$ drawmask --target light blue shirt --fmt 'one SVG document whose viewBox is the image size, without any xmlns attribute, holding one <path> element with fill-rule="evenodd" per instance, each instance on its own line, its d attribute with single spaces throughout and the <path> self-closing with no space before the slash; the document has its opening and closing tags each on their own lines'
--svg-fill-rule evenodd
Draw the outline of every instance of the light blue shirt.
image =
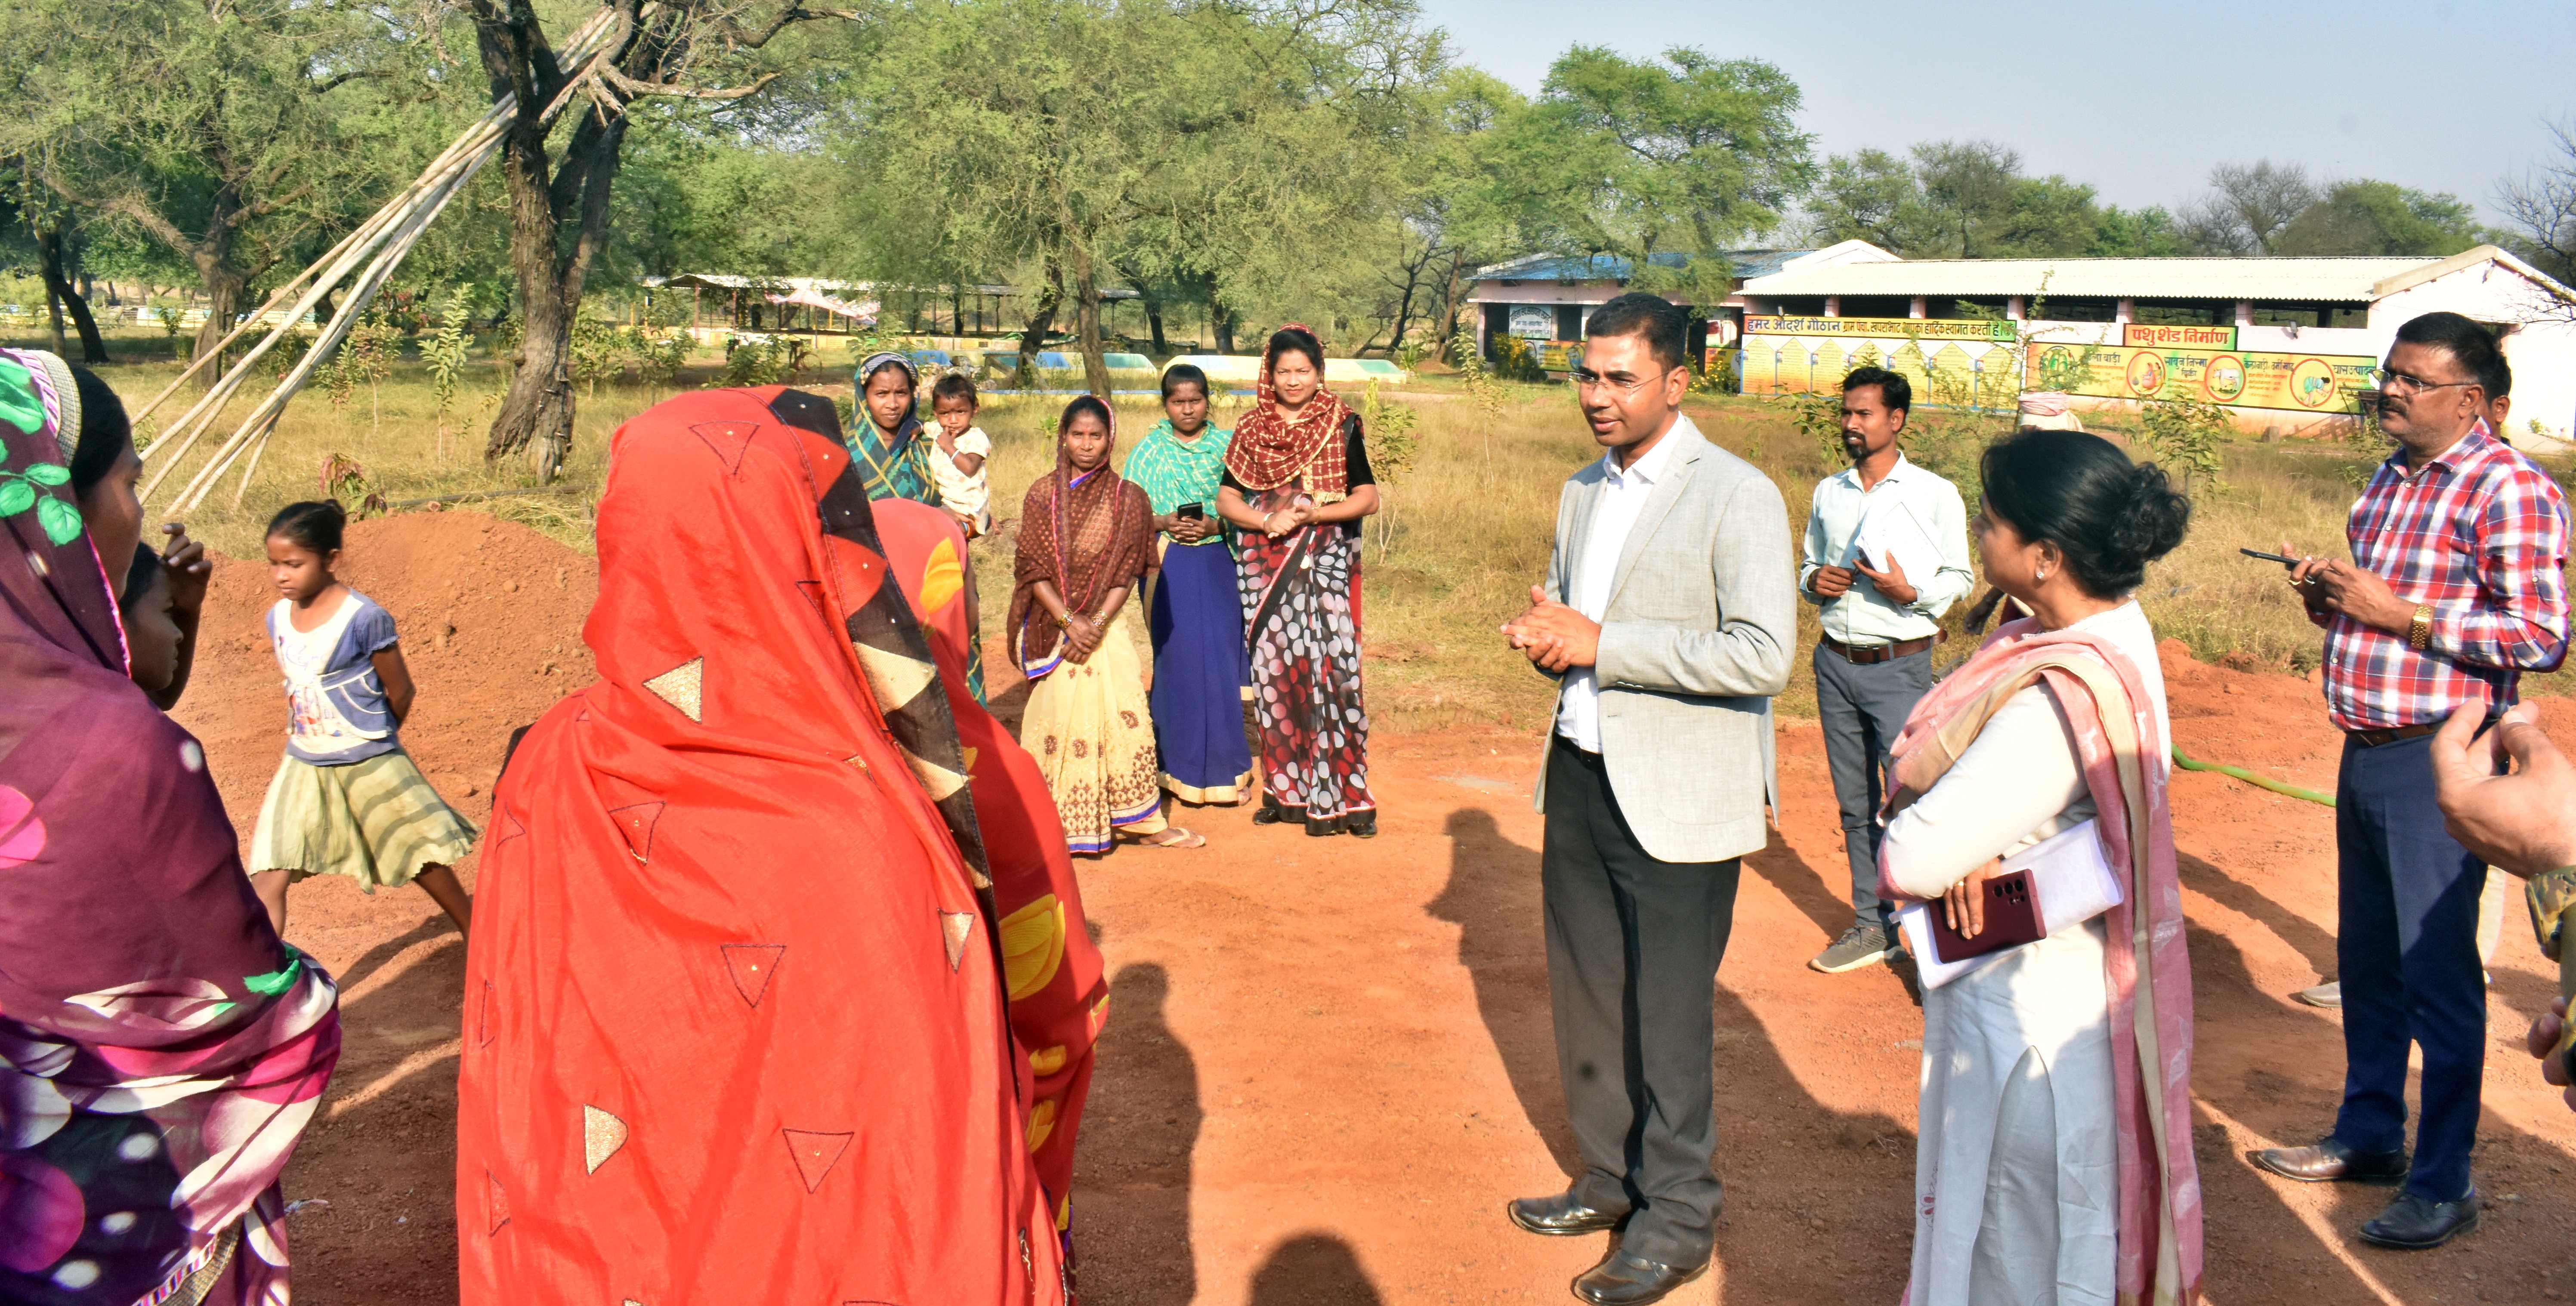
<svg viewBox="0 0 2576 1306">
<path fill-rule="evenodd" d="M 1814 493 L 1805 530 L 1798 585 L 1801 597 L 1822 607 L 1821 622 L 1825 634 L 1848 646 L 1867 647 L 1933 637 L 1942 612 L 1973 589 L 1963 498 L 1950 482 L 1899 455 L 1893 467 L 1873 486 L 1863 488 L 1857 466 L 1820 481 Z M 1887 598 L 1864 576 L 1855 575 L 1851 588 L 1838 598 L 1823 599 L 1811 588 L 1816 571 L 1823 566 L 1851 567 L 1855 541 L 1868 514 L 1888 510 L 1909 510 L 1939 548 L 1941 563 L 1934 575 L 1904 577 L 1916 591 L 1915 602 L 1900 605 Z"/>
</svg>

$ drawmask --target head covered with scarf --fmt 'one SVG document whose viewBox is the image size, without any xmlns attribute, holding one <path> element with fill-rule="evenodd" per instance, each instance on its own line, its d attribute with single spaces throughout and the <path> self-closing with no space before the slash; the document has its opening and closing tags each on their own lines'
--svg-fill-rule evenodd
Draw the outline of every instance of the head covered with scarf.
<svg viewBox="0 0 2576 1306">
<path fill-rule="evenodd" d="M 844 443 L 853 455 L 869 499 L 899 498 L 935 504 L 940 500 L 930 466 L 931 442 L 916 438 L 924 427 L 909 396 L 918 394 L 918 373 L 913 363 L 899 352 L 881 351 L 863 359 L 855 372 L 856 413 Z M 890 432 L 880 426 L 868 402 L 868 388 L 874 377 L 890 368 L 900 372 L 909 397 L 895 428 Z"/>
<path fill-rule="evenodd" d="M 43 358 L 0 350 L 0 958 L 0 1235 L 0 1298 L 122 1306 L 135 1301 L 283 1302 L 287 1259 L 278 1177 L 316 1107 L 339 1051 L 336 993 L 329 978 L 277 939 L 239 864 L 236 840 L 196 740 L 157 710 L 127 677 L 114 596 L 71 491 L 77 388 Z"/>
<path fill-rule="evenodd" d="M 1235 426 L 1225 461 L 1226 470 L 1251 492 L 1267 492 L 1301 479 L 1305 490 L 1320 503 L 1332 503 L 1348 496 L 1346 427 L 1352 411 L 1322 385 L 1323 353 L 1319 340 L 1303 324 L 1289 323 L 1272 335 L 1265 350 L 1256 386 L 1256 407 Z M 1292 417 L 1281 408 L 1274 377 L 1280 355 L 1294 351 L 1308 356 L 1317 371 L 1317 390 Z"/>
<path fill-rule="evenodd" d="M 1116 447 L 1115 417 L 1110 405 L 1095 396 L 1082 394 L 1068 404 L 1059 420 L 1055 470 L 1032 486 L 1024 501 L 1015 559 L 1015 586 L 1008 618 L 1017 663 L 1024 668 L 1040 663 L 1058 646 L 1058 635 L 1034 599 L 1038 582 L 1052 583 L 1069 612 L 1097 614 L 1098 603 L 1110 590 L 1130 584 L 1154 565 L 1152 514 L 1145 492 L 1119 476 L 1112 466 Z M 1088 472 L 1075 467 L 1068 437 L 1076 421 L 1086 415 L 1102 423 L 1107 445 L 1101 462 Z"/>
</svg>

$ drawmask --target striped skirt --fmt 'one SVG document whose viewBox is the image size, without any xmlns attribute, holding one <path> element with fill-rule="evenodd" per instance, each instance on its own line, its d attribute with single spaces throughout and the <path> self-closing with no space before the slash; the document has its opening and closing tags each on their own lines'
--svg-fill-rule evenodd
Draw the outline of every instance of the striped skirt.
<svg viewBox="0 0 2576 1306">
<path fill-rule="evenodd" d="M 376 886 L 407 884 L 428 866 L 453 865 L 474 848 L 478 832 L 443 801 L 407 754 L 399 749 L 355 763 L 322 767 L 286 755 L 266 794 L 252 843 L 247 871 L 288 870 L 304 876 L 330 874 L 350 877 L 371 894 Z"/>
</svg>

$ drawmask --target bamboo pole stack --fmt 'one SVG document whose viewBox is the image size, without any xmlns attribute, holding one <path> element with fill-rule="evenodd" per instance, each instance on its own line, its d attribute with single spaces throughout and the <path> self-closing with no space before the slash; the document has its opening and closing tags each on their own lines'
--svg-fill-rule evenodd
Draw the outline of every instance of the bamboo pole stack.
<svg viewBox="0 0 2576 1306">
<path fill-rule="evenodd" d="M 193 512 L 232 465 L 249 455 L 240 486 L 245 491 L 264 445 L 285 407 L 318 365 L 340 345 L 386 281 L 445 207 L 500 150 L 504 136 L 519 114 L 514 95 L 505 95 L 431 162 L 422 175 L 314 263 L 271 295 L 266 303 L 133 415 L 138 421 L 292 296 L 292 306 L 142 454 L 147 463 L 160 462 L 141 491 L 148 501 L 225 409 L 260 360 L 330 293 L 345 283 L 348 291 L 311 347 L 178 491 L 170 506 L 177 512 Z M 559 53 L 562 66 L 579 69 L 541 113 L 550 122 L 591 85 L 621 36 L 615 13 L 605 8 L 578 29 Z"/>
</svg>

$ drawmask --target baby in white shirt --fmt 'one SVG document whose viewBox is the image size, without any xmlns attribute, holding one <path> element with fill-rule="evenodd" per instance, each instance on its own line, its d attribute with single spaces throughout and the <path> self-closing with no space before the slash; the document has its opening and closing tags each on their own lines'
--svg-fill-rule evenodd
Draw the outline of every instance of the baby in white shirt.
<svg viewBox="0 0 2576 1306">
<path fill-rule="evenodd" d="M 939 376 L 932 390 L 932 406 L 937 425 L 937 456 L 929 460 L 943 506 L 958 519 L 970 539 L 989 533 L 992 524 L 986 466 L 991 449 L 990 438 L 973 424 L 979 403 L 972 377 L 957 372 Z"/>
</svg>

